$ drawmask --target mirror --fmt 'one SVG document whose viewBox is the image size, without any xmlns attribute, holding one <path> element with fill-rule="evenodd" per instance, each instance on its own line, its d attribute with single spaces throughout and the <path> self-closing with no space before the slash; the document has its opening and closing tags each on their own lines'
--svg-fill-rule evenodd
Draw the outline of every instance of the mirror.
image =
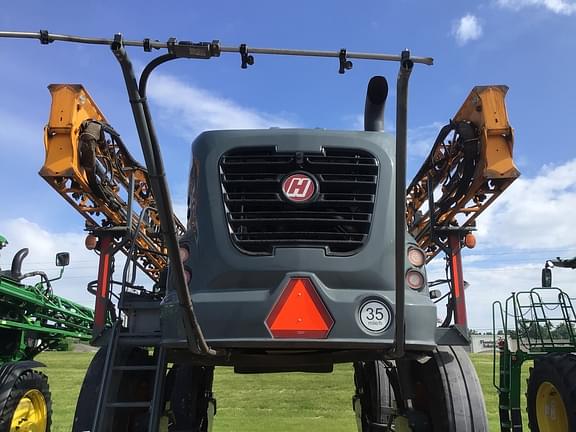
<svg viewBox="0 0 576 432">
<path fill-rule="evenodd" d="M 67 252 L 61 252 L 56 254 L 56 266 L 63 267 L 69 265 L 70 259 L 70 254 Z"/>
<path fill-rule="evenodd" d="M 551 287 L 552 285 L 552 274 L 551 269 L 546 267 L 547 268 L 542 269 L 542 287 Z"/>
</svg>

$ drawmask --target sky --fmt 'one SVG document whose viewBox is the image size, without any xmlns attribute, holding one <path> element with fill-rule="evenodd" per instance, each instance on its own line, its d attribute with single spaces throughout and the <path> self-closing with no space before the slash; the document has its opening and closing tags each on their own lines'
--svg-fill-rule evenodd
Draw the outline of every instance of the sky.
<svg viewBox="0 0 576 432">
<path fill-rule="evenodd" d="M 407 47 L 416 56 L 433 56 L 434 66 L 416 65 L 409 84 L 409 181 L 426 156 L 440 127 L 450 120 L 474 85 L 505 84 L 510 88 L 507 98 L 508 115 L 515 130 L 514 159 L 522 175 L 478 220 L 478 247 L 463 252 L 470 327 L 487 330 L 492 326 L 491 304 L 512 292 L 539 285 L 541 266 L 547 258 L 576 256 L 576 235 L 573 212 L 576 207 L 576 145 L 572 125 L 576 118 L 574 71 L 576 67 L 576 2 L 569 0 L 457 0 L 437 2 L 408 0 L 368 2 L 321 1 L 259 2 L 173 2 L 161 7 L 152 2 L 86 0 L 72 3 L 56 0 L 50 1 L 6 2 L 0 12 L 0 30 L 31 31 L 46 29 L 55 33 L 109 38 L 120 31 L 126 39 L 142 39 L 211 41 L 218 38 L 224 46 L 262 47 L 359 51 L 398 54 Z M 42 138 L 50 107 L 49 83 L 83 83 L 136 158 L 142 159 L 120 69 L 109 48 L 56 43 L 45 46 L 34 40 L 0 39 L 0 183 L 2 187 L 0 231 L 11 242 L 0 254 L 0 267 L 6 269 L 18 248 L 31 248 L 23 270 L 43 270 L 55 276 L 54 254 L 65 249 L 71 252 L 71 263 L 54 292 L 87 305 L 93 304 L 85 285 L 96 277 L 96 255 L 84 249 L 83 219 L 36 174 L 45 160 Z M 371 75 L 386 75 L 392 87 L 384 120 L 389 131 L 394 123 L 396 64 L 356 60 L 352 70 L 340 76 L 337 59 L 291 58 L 256 55 L 254 65 L 242 71 L 239 54 L 225 54 L 213 60 L 179 60 L 159 68 L 150 80 L 149 99 L 165 160 L 172 197 L 182 219 L 184 214 L 190 143 L 198 133 L 208 129 L 287 127 L 319 127 L 335 129 L 360 129 L 366 85 Z M 575 286 L 576 271 L 560 269 L 554 273 L 555 283 L 568 289 Z M 153 57 L 151 53 L 129 48 L 129 54 L 138 71 Z M 429 266 L 430 278 L 441 277 L 444 261 L 439 257 Z"/>
</svg>

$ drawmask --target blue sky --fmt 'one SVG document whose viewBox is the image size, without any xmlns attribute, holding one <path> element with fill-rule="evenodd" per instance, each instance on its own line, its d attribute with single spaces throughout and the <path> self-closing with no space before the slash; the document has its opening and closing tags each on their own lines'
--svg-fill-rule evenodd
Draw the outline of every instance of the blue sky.
<svg viewBox="0 0 576 432">
<path fill-rule="evenodd" d="M 488 304 L 512 290 L 537 285 L 540 266 L 547 257 L 576 255 L 576 238 L 572 213 L 576 205 L 576 144 L 572 127 L 576 118 L 574 71 L 576 67 L 576 3 L 569 0 L 398 1 L 362 2 L 325 1 L 257 2 L 174 2 L 162 7 L 158 2 L 85 1 L 7 2 L 0 13 L 0 30 L 36 31 L 43 28 L 55 33 L 108 37 L 119 31 L 129 40 L 142 38 L 205 41 L 219 39 L 223 45 L 264 47 L 387 52 L 395 54 L 408 47 L 414 55 L 435 57 L 435 66 L 416 66 L 410 84 L 409 173 L 415 172 L 441 126 L 452 117 L 474 84 L 507 84 L 510 88 L 507 100 L 510 119 L 516 133 L 515 158 L 523 176 L 478 222 L 479 248 L 466 252 L 464 263 L 469 283 L 471 326 L 486 328 L 491 322 Z M 3 269 L 19 247 L 31 247 L 28 269 L 52 270 L 53 254 L 65 248 L 73 252 L 71 265 L 57 290 L 62 294 L 90 305 L 91 299 L 85 292 L 86 282 L 95 278 L 94 257 L 83 249 L 83 221 L 37 174 L 43 162 L 42 128 L 47 119 L 50 101 L 46 86 L 51 83 L 83 83 L 136 156 L 141 159 L 120 70 L 108 48 L 57 43 L 42 47 L 37 40 L 0 40 L 0 172 L 2 188 L 0 232 L 12 242 L 0 258 Z M 179 210 L 184 206 L 190 142 L 201 130 L 214 128 L 288 126 L 354 129 L 360 126 L 366 84 L 371 75 L 383 74 L 394 84 L 398 65 L 356 60 L 352 71 L 339 76 L 337 59 L 303 59 L 257 56 L 255 66 L 241 71 L 239 55 L 227 54 L 211 61 L 178 61 L 162 67 L 150 82 L 150 99 L 166 161 L 172 193 Z M 138 69 L 153 57 L 138 48 L 129 52 Z M 574 283 L 576 273 L 566 270 L 557 272 L 557 282 Z M 385 116 L 388 126 L 394 123 L 394 91 Z M 438 258 L 430 270 L 436 274 L 444 264 Z"/>
</svg>

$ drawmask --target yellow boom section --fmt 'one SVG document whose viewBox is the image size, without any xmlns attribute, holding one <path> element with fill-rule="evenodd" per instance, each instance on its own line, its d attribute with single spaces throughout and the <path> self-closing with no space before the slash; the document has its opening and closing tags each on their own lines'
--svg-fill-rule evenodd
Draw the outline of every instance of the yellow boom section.
<svg viewBox="0 0 576 432">
<path fill-rule="evenodd" d="M 104 116 L 86 90 L 81 85 L 55 84 L 49 86 L 52 99 L 51 112 L 44 136 L 45 162 L 39 174 L 85 218 L 89 229 L 112 228 L 122 231 L 131 228 L 134 236 L 133 246 L 130 242 L 122 244 L 122 249 L 127 255 L 132 247 L 138 266 L 156 282 L 159 278 L 160 271 L 167 266 L 166 250 L 146 169 L 134 160 L 113 128 L 108 125 Z M 178 234 L 183 236 L 185 229 L 181 222 L 174 216 Z M 130 194 L 132 198 L 132 222 L 128 220 Z M 132 177 L 133 194 L 130 187 Z"/>
<path fill-rule="evenodd" d="M 430 153 L 407 190 L 407 218 L 408 230 L 427 253 L 429 261 L 438 253 L 440 248 L 433 238 L 431 228 L 464 227 L 473 225 L 475 220 L 520 174 L 513 162 L 513 130 L 509 123 L 505 103 L 505 98 L 508 88 L 504 86 L 475 86 L 450 124 L 442 129 Z"/>
</svg>

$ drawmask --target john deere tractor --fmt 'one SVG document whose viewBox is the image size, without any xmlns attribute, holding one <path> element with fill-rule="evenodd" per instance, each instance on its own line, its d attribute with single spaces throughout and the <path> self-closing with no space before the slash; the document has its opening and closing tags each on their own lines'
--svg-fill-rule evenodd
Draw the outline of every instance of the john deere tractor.
<svg viewBox="0 0 576 432">
<path fill-rule="evenodd" d="M 39 174 L 85 218 L 90 233 L 86 244 L 101 255 L 97 281 L 91 288 L 96 296 L 93 344 L 101 346 L 87 372 L 76 409 L 73 431 L 157 431 L 163 416 L 170 431 L 210 431 L 216 409 L 212 386 L 215 366 L 232 366 L 236 373 L 331 372 L 335 363 L 353 363 L 355 392 L 352 401 L 359 431 L 432 431 L 475 432 L 487 430 L 485 405 L 475 370 L 462 347 L 468 344 L 465 299 L 460 250 L 473 242 L 471 232 L 476 217 L 519 175 L 512 161 L 513 136 L 504 104 L 505 86 L 475 87 L 451 122 L 443 128 L 415 179 L 406 188 L 407 107 L 409 78 L 415 64 L 432 64 L 432 58 L 415 57 L 405 50 L 400 55 L 256 48 L 223 46 L 218 42 L 126 40 L 118 33 L 112 40 L 41 33 L 0 32 L 0 36 L 38 39 L 44 44 L 60 41 L 108 45 L 121 68 L 146 165 L 139 165 L 82 85 L 51 84 L 52 108 L 45 134 L 46 161 Z M 339 73 L 348 72 L 356 58 L 397 62 L 395 137 L 383 131 L 384 108 L 388 92 L 387 79 L 373 76 L 367 87 L 363 131 L 308 129 L 225 130 L 203 132 L 181 156 L 190 157 L 187 220 L 182 225 L 173 214 L 166 175 L 146 96 L 149 75 L 160 65 L 179 58 L 208 59 L 227 53 L 239 53 L 242 69 L 253 67 L 257 54 L 337 58 Z M 441 251 L 448 259 L 447 293 L 429 289 L 425 264 Z M 133 46 L 166 51 L 146 65 L 137 79 L 126 49 Z M 115 253 L 123 252 L 129 257 L 120 277 L 113 278 Z M 447 316 L 439 326 L 436 303 L 447 298 Z M 139 270 L 151 278 L 151 287 L 140 286 L 136 275 Z M 104 325 L 109 317 L 116 317 L 110 330 Z"/>
<path fill-rule="evenodd" d="M 70 338 L 85 341 L 90 341 L 93 316 L 93 311 L 85 307 L 55 295 L 52 288 L 52 282 L 61 278 L 63 273 L 63 267 L 69 264 L 69 254 L 65 252 L 56 255 L 56 265 L 61 267 L 60 276 L 51 279 L 42 271 L 22 273 L 22 263 L 30 251 L 26 248 L 20 250 L 14 255 L 10 269 L 0 270 L 0 432 L 45 432 L 50 430 L 52 405 L 47 376 L 36 369 L 45 366 L 34 359 L 36 355 L 48 349 L 54 349 Z M 4 248 L 9 242 L 0 235 L 0 249 Z"/>
<path fill-rule="evenodd" d="M 527 361 L 533 361 L 527 382 L 526 401 L 529 427 L 532 432 L 568 432 L 576 429 L 576 313 L 570 292 L 552 285 L 552 267 L 576 269 L 576 257 L 571 259 L 557 259 L 547 261 L 543 269 L 541 286 L 525 291 L 514 292 L 504 303 L 498 302 L 493 303 L 494 329 L 501 323 L 503 330 L 499 343 L 495 343 L 494 360 L 494 385 L 498 391 L 499 401 L 500 426 L 502 431 L 522 431 L 523 427 L 521 403 L 521 374 L 523 364 Z"/>
</svg>

